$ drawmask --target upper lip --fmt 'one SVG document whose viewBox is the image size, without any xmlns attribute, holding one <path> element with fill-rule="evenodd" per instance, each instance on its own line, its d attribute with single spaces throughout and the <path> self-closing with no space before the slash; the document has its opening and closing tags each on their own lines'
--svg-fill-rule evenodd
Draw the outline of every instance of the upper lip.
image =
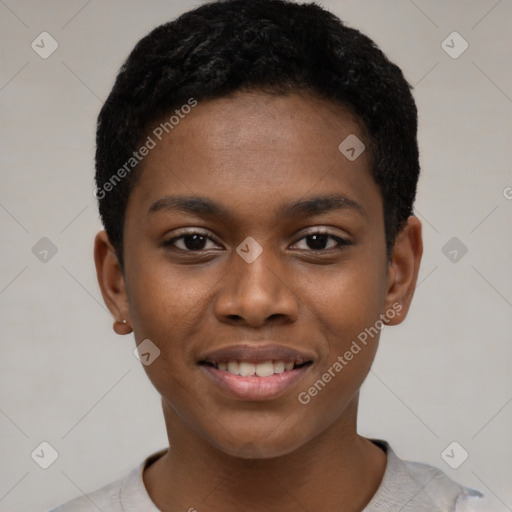
<svg viewBox="0 0 512 512">
<path fill-rule="evenodd" d="M 293 362 L 296 364 L 301 364 L 312 361 L 314 358 L 312 355 L 287 346 L 273 343 L 256 344 L 252 343 L 243 343 L 241 344 L 226 346 L 210 352 L 201 357 L 199 362 L 206 362 L 213 363 L 233 361 L 239 361 L 250 362 L 256 364 L 273 360 L 276 361 Z"/>
</svg>

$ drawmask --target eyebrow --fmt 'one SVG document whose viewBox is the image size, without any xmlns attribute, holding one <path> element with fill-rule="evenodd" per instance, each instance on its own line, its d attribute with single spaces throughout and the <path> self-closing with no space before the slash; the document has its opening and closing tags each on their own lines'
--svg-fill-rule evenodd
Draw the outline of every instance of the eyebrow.
<svg viewBox="0 0 512 512">
<path fill-rule="evenodd" d="M 354 211 L 366 216 L 366 212 L 360 204 L 353 200 L 341 194 L 333 194 L 331 195 L 311 197 L 283 205 L 278 209 L 277 216 L 281 218 L 287 218 L 297 216 L 312 216 L 339 210 L 349 210 Z M 163 210 L 172 211 L 177 211 L 209 217 L 223 217 L 228 218 L 233 216 L 232 212 L 222 205 L 207 198 L 199 196 L 188 196 L 168 195 L 154 202 L 149 209 L 147 213 L 155 213 Z"/>
</svg>

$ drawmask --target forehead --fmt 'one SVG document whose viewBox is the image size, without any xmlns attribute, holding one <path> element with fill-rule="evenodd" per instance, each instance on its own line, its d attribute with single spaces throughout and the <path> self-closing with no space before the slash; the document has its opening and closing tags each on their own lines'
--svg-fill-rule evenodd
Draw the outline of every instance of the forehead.
<svg viewBox="0 0 512 512">
<path fill-rule="evenodd" d="M 149 211 L 154 203 L 167 195 L 206 196 L 218 203 L 224 203 L 244 214 L 282 211 L 283 203 L 289 203 L 302 197 L 323 196 L 338 193 L 362 205 L 369 214 L 379 214 L 381 210 L 380 195 L 369 170 L 370 156 L 365 150 L 355 159 L 348 159 L 344 141 L 364 143 L 365 137 L 357 118 L 346 109 L 333 103 L 310 96 L 297 94 L 282 96 L 252 92 L 235 94 L 231 97 L 201 102 L 159 139 L 150 132 L 156 144 L 142 162 L 140 177 L 132 193 L 129 204 Z M 362 146 L 354 148 L 360 152 Z"/>
</svg>

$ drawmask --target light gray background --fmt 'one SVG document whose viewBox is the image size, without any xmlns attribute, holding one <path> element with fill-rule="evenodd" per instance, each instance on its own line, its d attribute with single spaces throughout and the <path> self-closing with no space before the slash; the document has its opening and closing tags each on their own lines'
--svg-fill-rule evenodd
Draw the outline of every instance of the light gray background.
<svg viewBox="0 0 512 512">
<path fill-rule="evenodd" d="M 0 425 L 0 510 L 15 512 L 40 511 L 119 477 L 150 453 L 167 445 L 159 399 L 132 353 L 134 338 L 115 336 L 96 283 L 92 254 L 93 236 L 101 228 L 92 192 L 95 119 L 122 62 L 137 41 L 155 26 L 196 5 L 199 1 L 70 1 L 0 0 L 0 39 L 1 164 L 0 213 L 2 249 L 0 281 L 1 348 Z M 380 352 L 362 392 L 360 430 L 365 435 L 387 439 L 402 458 L 427 462 L 442 468 L 451 478 L 489 493 L 497 510 L 512 510 L 512 391 L 511 380 L 512 333 L 511 224 L 512 203 L 511 146 L 512 109 L 511 36 L 512 4 L 511 0 L 451 1 L 402 0 L 326 1 L 321 3 L 374 39 L 403 70 L 414 87 L 420 118 L 419 138 L 423 171 L 416 210 L 424 225 L 425 254 L 414 304 L 406 323 L 383 332 Z M 29 455 L 44 440 L 60 453 L 55 463 L 43 471 Z M 439 455 L 454 440 L 469 452 L 469 458 L 455 471 Z M 441 42 L 455 30 L 470 44 L 468 50 L 455 60 L 441 48 Z M 31 42 L 45 30 L 60 44 L 57 50 L 45 61 L 31 47 Z M 44 264 L 30 250 L 45 235 L 59 248 L 57 254 Z M 467 253 L 454 264 L 441 250 L 454 235 L 469 248 Z"/>
</svg>

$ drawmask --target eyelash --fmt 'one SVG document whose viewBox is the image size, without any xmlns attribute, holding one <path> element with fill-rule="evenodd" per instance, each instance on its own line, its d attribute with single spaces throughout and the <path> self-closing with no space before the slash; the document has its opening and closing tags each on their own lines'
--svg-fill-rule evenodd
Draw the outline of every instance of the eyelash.
<svg viewBox="0 0 512 512">
<path fill-rule="evenodd" d="M 313 253 L 329 253 L 335 250 L 340 250 L 353 244 L 350 240 L 334 235 L 326 230 L 317 229 L 317 230 L 312 231 L 305 234 L 292 245 L 294 245 L 310 236 L 319 235 L 327 235 L 329 239 L 333 239 L 338 243 L 337 247 L 332 247 L 324 249 L 306 249 L 306 251 Z M 194 230 L 182 234 L 165 241 L 162 244 L 163 247 L 179 251 L 190 253 L 198 253 L 204 251 L 205 249 L 195 251 L 191 250 L 178 248 L 174 246 L 174 243 L 179 240 L 183 239 L 188 236 L 198 235 L 216 243 L 205 231 Z"/>
</svg>

